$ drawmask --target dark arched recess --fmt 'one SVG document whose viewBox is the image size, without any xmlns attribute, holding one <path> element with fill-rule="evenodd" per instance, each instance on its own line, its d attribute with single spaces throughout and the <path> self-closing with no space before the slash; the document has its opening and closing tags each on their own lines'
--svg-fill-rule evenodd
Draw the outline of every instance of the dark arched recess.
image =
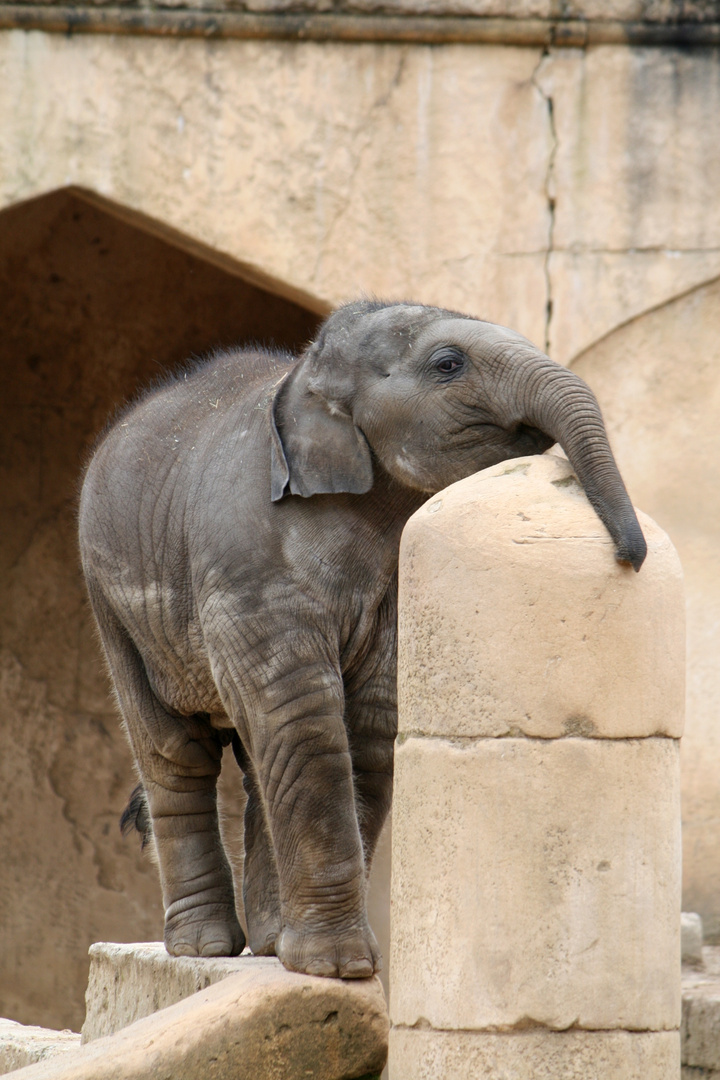
<svg viewBox="0 0 720 1080">
<path fill-rule="evenodd" d="M 0 213 L 0 867 L 0 1014 L 27 1023 L 78 1029 L 83 1019 L 88 946 L 93 940 L 146 941 L 163 933 L 156 872 L 140 856 L 135 844 L 122 843 L 116 823 L 133 780 L 130 759 L 110 699 L 79 572 L 75 534 L 77 488 L 85 452 L 111 412 L 142 385 L 193 354 L 250 340 L 297 349 L 312 337 L 323 313 L 321 304 L 311 304 L 161 226 L 78 189 L 62 189 Z"/>
</svg>

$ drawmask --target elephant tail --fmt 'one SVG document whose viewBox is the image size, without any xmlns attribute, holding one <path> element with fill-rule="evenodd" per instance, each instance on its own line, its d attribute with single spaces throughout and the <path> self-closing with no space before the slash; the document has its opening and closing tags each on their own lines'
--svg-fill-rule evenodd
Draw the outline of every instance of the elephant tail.
<svg viewBox="0 0 720 1080">
<path fill-rule="evenodd" d="M 135 829 L 141 837 L 141 850 L 144 850 L 153 838 L 152 824 L 143 784 L 139 783 L 132 792 L 128 803 L 120 819 L 120 828 L 124 838 Z"/>
</svg>

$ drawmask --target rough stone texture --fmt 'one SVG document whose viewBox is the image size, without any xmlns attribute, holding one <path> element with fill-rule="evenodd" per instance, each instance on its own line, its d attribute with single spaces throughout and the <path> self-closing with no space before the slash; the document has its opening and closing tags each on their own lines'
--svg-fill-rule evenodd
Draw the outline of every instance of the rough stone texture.
<svg viewBox="0 0 720 1080">
<path fill-rule="evenodd" d="M 640 573 L 616 563 L 612 540 L 588 501 L 566 458 L 549 454 L 504 462 L 455 484 L 424 505 L 408 522 L 402 538 L 400 584 L 400 639 L 398 678 L 401 733 L 470 736 L 530 735 L 546 738 L 568 735 L 620 738 L 662 734 L 679 737 L 683 728 L 685 627 L 682 570 L 672 543 L 650 518 L 640 516 L 650 551 Z"/>
<path fill-rule="evenodd" d="M 90 968 L 86 999 L 86 1016 L 82 1031 L 83 1044 L 111 1034 L 142 1018 L 178 1002 L 233 974 L 248 971 L 248 956 L 219 958 L 170 957 L 162 942 L 124 944 L 100 942 L 90 946 Z M 253 970 L 274 970 L 276 965 L 272 959 L 258 958 L 252 961 Z"/>
<path fill-rule="evenodd" d="M 58 1031 L 34 1026 L 26 1026 L 0 1017 L 0 1075 L 4 1075 L 36 1062 L 80 1048 L 80 1034 L 67 1030 Z"/>
<path fill-rule="evenodd" d="M 686 986 L 683 993 L 683 1014 L 681 1034 L 683 1063 L 692 1066 L 720 1070 L 720 984 L 715 980 L 708 984 L 699 984 L 691 988 Z"/>
<path fill-rule="evenodd" d="M 720 458 L 720 278 L 621 328 L 580 357 L 572 368 L 590 383 L 598 396 L 621 469 L 633 497 L 670 534 L 682 560 L 687 601 L 687 724 L 682 744 L 684 908 L 701 914 L 707 941 L 720 941 L 720 788 L 717 781 L 720 752 L 720 667 L 717 662 L 720 630 L 720 508 L 717 463 Z"/>
<path fill-rule="evenodd" d="M 76 1053 L 17 1071 L 17 1080 L 195 1080 L 199 1077 L 226 1080 L 293 1080 L 308 1076 L 316 1080 L 345 1080 L 379 1073 L 386 1059 L 388 1019 L 380 981 L 320 979 L 287 972 L 276 959 L 245 958 L 244 969 L 180 1002 L 84 1046 Z"/>
<path fill-rule="evenodd" d="M 391 1014 L 393 1024 L 412 1026 L 424 1020 L 437 1029 L 507 1029 L 535 1024 L 554 1029 L 676 1029 L 680 1019 L 680 902 L 679 759 L 677 743 L 669 739 L 615 740 L 562 739 L 558 740 L 409 738 L 396 748 L 393 847 Z"/>
<path fill-rule="evenodd" d="M 12 33 L 0 34 L 0 112 L 6 128 L 0 148 L 0 207 L 68 183 L 80 184 L 165 223 L 324 301 L 334 302 L 362 292 L 450 304 L 516 327 L 536 341 L 544 341 L 546 288 L 544 262 L 551 217 L 545 190 L 547 163 L 553 147 L 546 100 L 532 81 L 540 50 L 453 46 L 441 47 L 226 41 L 221 43 Z M 66 89 L 61 97 L 50 90 L 59 84 Z"/>
<path fill-rule="evenodd" d="M 96 939 L 156 939 L 163 934 L 158 871 L 141 852 L 137 837 L 122 841 L 117 821 L 136 779 L 104 673 L 76 557 L 76 492 L 84 455 L 108 416 L 136 388 L 183 359 L 219 343 L 266 335 L 288 344 L 310 337 L 318 317 L 62 192 L 4 214 L 0 231 L 0 364 L 3 388 L 0 397 L 0 782 L 0 912 L 0 1013 L 20 1021 L 79 1029 L 83 1021 L 88 947 Z M 238 770 L 230 753 L 224 785 L 226 833 L 239 832 L 242 807 Z"/>
<path fill-rule="evenodd" d="M 720 274 L 720 201 L 713 178 L 720 173 L 720 141 L 717 118 L 720 101 L 720 69 L 715 51 L 682 52 L 678 50 L 599 47 L 587 51 L 557 50 L 541 64 L 535 80 L 553 106 L 555 144 L 548 183 L 555 199 L 548 273 L 553 306 L 548 335 L 552 357 L 564 364 L 616 326 Z M 630 371 L 636 366 L 625 357 L 622 364 Z"/>
<path fill-rule="evenodd" d="M 712 1078 L 720 1072 L 720 947 L 706 947 L 702 948 L 702 965 L 683 968 L 681 1042 L 683 1067 L 706 1070 L 708 1076 Z M 705 1073 L 689 1073 L 690 1076 L 705 1077 Z"/>
<path fill-rule="evenodd" d="M 718 172 L 720 73 L 712 50 L 600 48 L 542 51 L 490 46 L 418 46 L 327 43 L 163 41 L 159 39 L 10 33 L 0 35 L 0 111 L 5 127 L 0 156 L 0 207 L 68 183 L 85 185 L 329 303 L 363 292 L 441 302 L 515 326 L 542 345 L 548 338 L 555 357 L 563 362 L 629 318 L 719 273 L 718 202 L 711 178 Z"/>
<path fill-rule="evenodd" d="M 703 929 L 701 917 L 696 913 L 682 912 L 681 917 L 681 953 L 683 965 L 701 966 L 703 962 Z"/>
<path fill-rule="evenodd" d="M 484 1080 L 491 1077 L 495 1080 L 678 1080 L 680 1067 L 678 1032 L 562 1032 L 530 1031 L 508 1034 L 414 1030 L 393 1027 L 390 1034 L 389 1070 L 391 1080 Z"/>
<path fill-rule="evenodd" d="M 216 10 L 346 12 L 381 12 L 404 15 L 417 14 L 468 15 L 493 18 L 562 20 L 575 19 L 604 21 L 615 20 L 661 24 L 671 23 L 700 24 L 717 20 L 720 15 L 720 6 L 716 0 L 577 0 L 573 2 L 554 0 L 153 0 L 152 8 Z M 115 7 L 136 6 L 136 0 L 96 0 L 95 6 L 111 4 Z M 44 5 L 60 4 L 68 0 L 39 0 Z M 87 7 L 86 3 L 72 3 L 73 7 Z M 34 3 L 38 0 L 19 0 Z"/>
</svg>

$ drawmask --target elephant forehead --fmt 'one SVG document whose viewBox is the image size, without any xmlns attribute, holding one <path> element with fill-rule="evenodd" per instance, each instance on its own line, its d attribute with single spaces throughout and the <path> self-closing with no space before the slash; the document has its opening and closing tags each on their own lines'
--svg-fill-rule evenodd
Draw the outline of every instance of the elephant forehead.
<svg viewBox="0 0 720 1080">
<path fill-rule="evenodd" d="M 425 326 L 417 336 L 416 345 L 419 350 L 429 349 L 435 344 L 447 343 L 460 345 L 469 350 L 484 352 L 495 349 L 506 350 L 510 348 L 532 349 L 533 353 L 538 352 L 528 340 L 516 331 L 501 325 L 472 318 L 447 315 L 446 317 L 433 320 L 429 325 Z"/>
<path fill-rule="evenodd" d="M 365 321 L 359 329 L 361 334 L 358 344 L 359 354 L 371 356 L 380 349 L 395 351 L 408 349 L 426 327 L 440 317 L 440 311 L 419 305 L 397 305 L 376 312 Z"/>
</svg>

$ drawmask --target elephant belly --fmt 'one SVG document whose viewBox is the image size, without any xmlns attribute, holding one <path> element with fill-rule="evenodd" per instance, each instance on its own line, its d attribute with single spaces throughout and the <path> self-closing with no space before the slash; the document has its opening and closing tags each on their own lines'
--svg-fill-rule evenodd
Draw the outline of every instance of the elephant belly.
<svg viewBox="0 0 720 1080">
<path fill-rule="evenodd" d="M 213 678 L 200 627 L 185 598 L 184 591 L 152 585 L 136 590 L 124 589 L 121 598 L 116 598 L 114 605 L 141 655 L 150 685 L 156 697 L 169 712 L 187 716 L 203 713 L 220 717 L 225 713 Z"/>
</svg>

